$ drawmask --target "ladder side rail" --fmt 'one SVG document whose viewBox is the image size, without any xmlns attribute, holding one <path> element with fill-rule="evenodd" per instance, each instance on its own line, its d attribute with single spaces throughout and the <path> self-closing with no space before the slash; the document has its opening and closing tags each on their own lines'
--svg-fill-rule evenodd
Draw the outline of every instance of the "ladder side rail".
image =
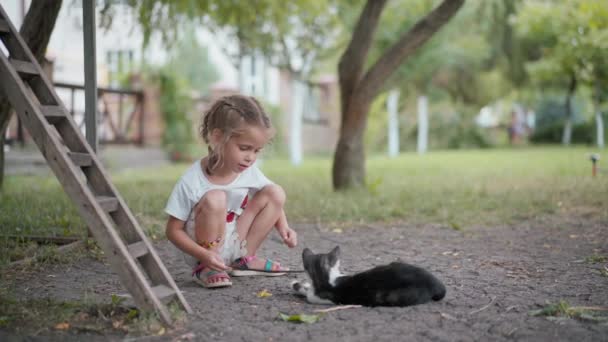
<svg viewBox="0 0 608 342">
<path fill-rule="evenodd" d="M 160 265 L 164 265 L 157 253 L 149 253 L 139 258 L 139 259 L 142 266 L 148 273 L 155 284 L 163 284 L 173 289 L 178 300 L 181 305 L 188 314 L 192 314 L 194 312 L 181 291 L 168 271 L 167 268 Z M 143 240 L 146 245 L 150 244 L 147 240 Z"/>
<path fill-rule="evenodd" d="M 97 195 L 107 195 L 115 197 L 119 201 L 118 214 L 114 215 L 120 228 L 126 228 L 121 231 L 126 238 L 136 240 L 135 234 L 144 242 L 150 254 L 141 258 L 142 264 L 154 282 L 165 284 L 173 288 L 186 312 L 192 311 L 174 281 L 166 269 L 147 238 L 117 190 L 110 181 L 99 160 L 88 144 L 71 115 L 66 115 L 62 123 L 55 126 L 72 152 L 85 153 L 91 156 L 92 165 L 81 169 L 88 176 L 89 182 L 94 189 Z M 22 60 L 29 60 L 37 70 L 38 75 L 29 80 L 30 87 L 38 97 L 41 103 L 48 105 L 55 105 L 60 107 L 63 112 L 68 113 L 62 102 L 54 91 L 52 84 L 48 79 L 33 55 L 0 5 L 0 17 L 4 18 L 11 31 L 11 35 L 1 35 L 5 44 L 9 41 L 10 48 L 8 52 Z M 122 250 L 122 254 L 127 256 L 130 261 L 135 262 L 128 252 L 122 239 L 118 245 Z M 47 131 L 48 139 L 54 140 L 55 147 L 61 146 L 57 137 Z M 92 199 L 93 206 L 100 210 L 99 205 L 95 199 L 95 195 L 89 194 Z M 76 173 L 72 172 L 76 180 L 82 182 Z M 59 153 L 65 159 L 69 159 L 68 155 Z M 88 189 L 86 184 L 81 184 L 82 189 Z M 107 221 L 104 211 L 100 216 Z M 62 182 L 61 173 L 56 172 L 58 177 Z M 43 118 L 37 111 L 39 121 Z M 146 281 L 145 288 L 150 288 Z M 48 124 L 45 119 L 43 125 Z M 69 166 L 73 167 L 71 163 L 67 162 Z M 22 80 L 16 75 L 19 82 Z M 9 69 L 9 64 L 4 66 Z M 150 296 L 155 300 L 156 296 Z M 106 229 L 102 225 L 102 230 Z"/>
<path fill-rule="evenodd" d="M 24 83 L 12 68 L 8 58 L 0 52 L 0 77 L 0 87 L 20 117 L 26 124 L 32 136 L 59 180 L 77 206 L 80 213 L 91 227 L 96 240 L 100 243 L 115 271 L 119 276 L 124 284 L 128 284 L 136 304 L 142 308 L 152 310 L 157 309 L 163 320 L 170 324 L 170 316 L 165 306 L 161 303 L 153 292 L 140 268 L 130 254 L 121 238 L 113 228 L 113 224 L 97 202 L 94 195 L 79 174 L 79 170 L 73 165 L 68 155 L 60 150 L 61 143 L 56 136 L 50 133 L 49 125 L 38 107 L 27 97 L 28 91 Z M 71 176 L 65 177 L 64 172 Z"/>
</svg>

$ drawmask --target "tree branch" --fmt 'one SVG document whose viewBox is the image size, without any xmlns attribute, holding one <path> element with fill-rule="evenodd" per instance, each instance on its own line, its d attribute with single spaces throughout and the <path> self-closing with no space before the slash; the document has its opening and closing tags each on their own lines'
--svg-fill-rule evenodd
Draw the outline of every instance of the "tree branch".
<svg viewBox="0 0 608 342">
<path fill-rule="evenodd" d="M 315 62 L 316 55 L 316 51 L 314 50 L 310 50 L 309 52 L 303 53 L 302 58 L 303 61 L 301 70 L 301 74 L 306 78 L 308 78 L 311 74 L 312 67 L 314 60 Z"/>
<path fill-rule="evenodd" d="M 391 47 L 387 52 L 382 55 L 368 71 L 363 78 L 356 90 L 357 94 L 354 98 L 365 99 L 373 99 L 381 89 L 383 84 L 386 80 L 399 66 L 404 60 L 429 39 L 446 23 L 450 20 L 461 7 L 465 0 L 445 0 L 425 17 L 420 20 Z"/>
<path fill-rule="evenodd" d="M 290 50 L 287 45 L 287 43 L 284 36 L 281 36 L 279 40 L 280 41 L 281 49 L 281 53 L 283 57 L 285 60 L 284 66 L 287 68 L 290 73 L 294 73 L 294 69 L 292 63 L 292 59 L 290 54 Z"/>
<path fill-rule="evenodd" d="M 341 57 L 338 67 L 339 79 L 341 91 L 342 112 L 346 112 L 346 107 L 363 74 L 363 69 L 370 46 L 382 12 L 386 4 L 386 0 L 368 0 L 359 18 L 348 46 Z"/>
</svg>

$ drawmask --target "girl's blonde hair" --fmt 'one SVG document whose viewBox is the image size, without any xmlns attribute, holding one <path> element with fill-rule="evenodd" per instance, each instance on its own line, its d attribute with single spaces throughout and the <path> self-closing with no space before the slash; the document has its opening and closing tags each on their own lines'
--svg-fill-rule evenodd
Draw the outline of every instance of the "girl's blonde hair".
<svg viewBox="0 0 608 342">
<path fill-rule="evenodd" d="M 268 115 L 266 113 L 259 102 L 254 97 L 239 95 L 232 95 L 219 98 L 204 115 L 201 125 L 199 127 L 199 135 L 208 146 L 208 157 L 207 172 L 210 173 L 219 167 L 223 164 L 223 147 L 230 138 L 241 133 L 245 125 L 256 126 L 267 130 L 270 137 L 275 133 Z M 223 141 L 215 146 L 211 146 L 210 141 L 210 136 L 214 129 L 219 129 L 223 134 Z"/>
</svg>

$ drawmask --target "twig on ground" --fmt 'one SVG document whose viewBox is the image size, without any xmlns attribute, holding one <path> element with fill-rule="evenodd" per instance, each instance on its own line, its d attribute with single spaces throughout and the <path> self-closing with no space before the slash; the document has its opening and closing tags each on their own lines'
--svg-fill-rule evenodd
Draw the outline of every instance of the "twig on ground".
<svg viewBox="0 0 608 342">
<path fill-rule="evenodd" d="M 599 311 L 608 311 L 608 307 L 594 306 L 573 306 L 569 308 L 571 309 L 578 310 Z"/>
<path fill-rule="evenodd" d="M 353 308 L 358 308 L 363 307 L 360 305 L 345 305 L 341 306 L 337 306 L 326 309 L 320 309 L 314 310 L 314 312 L 323 313 L 327 313 L 329 312 L 341 310 Z"/>
<path fill-rule="evenodd" d="M 66 253 L 80 247 L 84 245 L 84 242 L 81 240 L 77 240 L 70 243 L 57 247 L 56 251 L 59 253 Z M 31 262 L 35 261 L 41 257 L 37 254 L 36 256 L 28 257 L 9 263 L 9 267 L 13 267 L 22 265 Z"/>
<path fill-rule="evenodd" d="M 519 329 L 516 327 L 512 329 L 505 335 L 508 337 L 509 337 L 517 330 Z"/>
<path fill-rule="evenodd" d="M 447 318 L 445 319 L 457 321 L 459 320 L 455 317 L 446 313 L 440 312 L 439 313 L 442 318 Z"/>
<path fill-rule="evenodd" d="M 0 239 L 5 239 L 21 241 L 29 241 L 38 243 L 42 244 L 46 244 L 65 245 L 82 239 L 80 237 L 68 236 L 42 236 L 20 235 L 14 235 L 10 234 L 8 235 L 0 235 Z"/>
<path fill-rule="evenodd" d="M 491 306 L 494 302 L 496 298 L 496 296 L 492 296 L 492 298 L 490 302 L 486 305 L 480 308 L 481 309 L 474 310 L 470 312 L 469 311 L 469 315 L 471 315 L 482 311 L 486 309 Z"/>
<path fill-rule="evenodd" d="M 508 312 L 520 306 L 518 305 L 513 305 L 508 307 L 507 307 L 505 311 Z"/>
</svg>

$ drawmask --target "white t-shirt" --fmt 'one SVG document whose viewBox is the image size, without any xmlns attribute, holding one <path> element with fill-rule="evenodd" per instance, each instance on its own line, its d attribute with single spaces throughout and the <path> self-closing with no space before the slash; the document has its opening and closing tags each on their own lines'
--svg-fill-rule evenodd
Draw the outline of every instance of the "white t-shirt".
<svg viewBox="0 0 608 342">
<path fill-rule="evenodd" d="M 252 196 L 266 185 L 273 184 L 259 169 L 255 164 L 248 168 L 238 175 L 236 179 L 229 184 L 225 185 L 219 185 L 211 183 L 207 178 L 202 169 L 200 158 L 188 168 L 174 187 L 165 208 L 166 213 L 182 221 L 187 221 L 191 211 L 194 207 L 207 192 L 214 189 L 225 190 L 227 197 L 227 212 L 233 212 L 237 215 L 241 214 L 243 210 L 241 206 L 246 196 Z"/>
</svg>

